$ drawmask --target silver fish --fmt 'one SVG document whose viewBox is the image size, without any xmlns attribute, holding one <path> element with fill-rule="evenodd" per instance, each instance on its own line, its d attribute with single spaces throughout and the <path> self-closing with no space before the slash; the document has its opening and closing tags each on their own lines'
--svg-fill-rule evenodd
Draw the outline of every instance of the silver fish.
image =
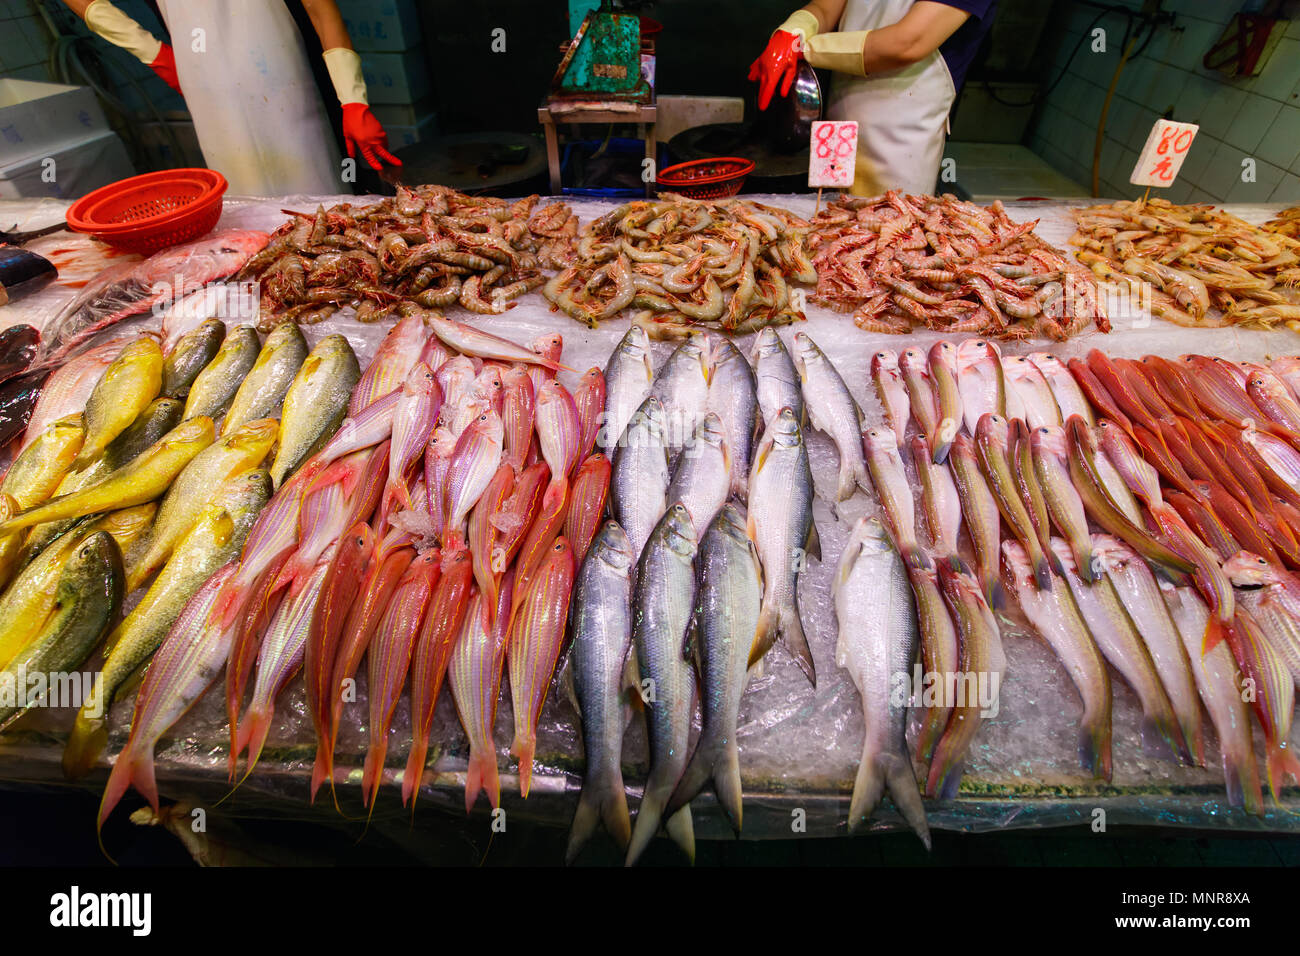
<svg viewBox="0 0 1300 956">
<path fill-rule="evenodd" d="M 900 447 L 904 444 L 910 413 L 910 401 L 907 388 L 900 373 L 898 356 L 893 350 L 884 349 L 875 353 L 871 361 L 871 374 L 877 398 Z"/>
<path fill-rule="evenodd" d="M 756 544 L 764 574 L 765 590 L 762 610 L 750 657 L 751 666 L 759 660 L 781 636 L 807 678 L 815 687 L 815 667 L 801 619 L 798 594 L 798 576 L 807 556 L 821 560 L 820 542 L 812 514 L 813 486 L 807 451 L 799 424 L 792 409 L 786 406 L 773 421 L 760 444 L 751 473 L 747 534 Z"/>
<path fill-rule="evenodd" d="M 854 527 L 840 560 L 834 584 L 834 598 L 839 630 L 836 652 L 836 665 L 848 670 L 862 698 L 866 737 L 849 809 L 849 831 L 853 832 L 873 812 L 887 788 L 897 808 L 928 849 L 930 845 L 929 829 L 906 744 L 907 703 L 898 699 L 899 675 L 908 676 L 918 648 L 918 628 L 905 567 L 878 521 L 863 516 Z"/>
<path fill-rule="evenodd" d="M 742 827 L 742 790 L 736 734 L 741 700 L 748 681 L 748 652 L 757 627 L 762 597 L 761 569 L 752 543 L 747 537 L 744 517 L 734 504 L 725 505 L 703 535 L 698 552 L 698 633 L 703 695 L 703 725 L 694 753 L 667 807 L 668 815 L 690 802 L 711 779 L 719 803 L 738 836 Z"/>
<path fill-rule="evenodd" d="M 702 536 L 728 497 L 731 461 L 722 423 L 717 415 L 709 412 L 699 424 L 691 447 L 679 457 L 666 494 L 666 502 L 680 502 L 687 506 L 698 535 Z"/>
<path fill-rule="evenodd" d="M 856 486 L 869 491 L 869 482 L 861 438 L 863 419 L 861 410 L 838 371 L 812 339 L 802 331 L 794 335 L 795 359 L 810 421 L 813 427 L 831 437 L 837 447 L 840 462 L 836 494 L 836 501 L 844 501 L 853 494 Z"/>
<path fill-rule="evenodd" d="M 628 424 L 623 441 L 612 467 L 610 493 L 612 514 L 628 535 L 635 555 L 640 555 L 655 525 L 666 508 L 666 495 L 669 482 L 668 460 L 664 434 L 663 408 L 653 395 L 648 397 Z"/>
<path fill-rule="evenodd" d="M 760 414 L 754 373 L 744 356 L 729 339 L 719 337 L 714 344 L 707 410 L 717 414 L 721 421 L 726 445 L 730 455 L 730 494 L 745 501 L 747 494 L 747 485 Z"/>
<path fill-rule="evenodd" d="M 704 334 L 692 334 L 678 346 L 658 373 L 652 386 L 651 393 L 661 404 L 664 414 L 666 444 L 673 456 L 689 442 L 705 410 L 709 393 L 708 340 Z"/>
<path fill-rule="evenodd" d="M 909 567 L 926 568 L 930 562 L 918 542 L 915 525 L 915 507 L 910 483 L 892 432 L 883 428 L 870 428 L 863 435 L 868 465 L 877 495 L 898 548 Z"/>
<path fill-rule="evenodd" d="M 566 864 L 574 860 L 601 821 L 624 852 L 632 836 L 621 766 L 622 741 L 626 724 L 625 666 L 632 639 L 632 571 L 635 559 L 629 539 L 617 522 L 605 523 L 590 546 L 576 578 L 570 623 L 573 639 L 569 658 L 582 728 L 586 763 L 583 784 L 566 851 Z"/>
<path fill-rule="evenodd" d="M 769 426 L 784 407 L 793 408 L 795 421 L 804 422 L 804 404 L 797 371 L 783 342 L 774 328 L 767 327 L 760 332 L 752 348 L 751 357 L 755 370 L 757 397 L 762 417 L 763 427 Z"/>
<path fill-rule="evenodd" d="M 630 419 L 649 395 L 654 379 L 654 370 L 649 339 L 644 328 L 633 325 L 615 348 L 605 368 L 606 400 L 604 419 L 597 443 L 612 456 L 612 450 L 617 446 Z"/>
<path fill-rule="evenodd" d="M 635 863 L 658 831 L 666 806 L 685 769 L 693 711 L 694 674 L 684 649 L 695 605 L 696 585 L 693 565 L 698 543 L 685 506 L 673 505 L 654 529 L 638 569 L 634 599 L 633 634 L 642 698 L 646 705 L 650 766 L 626 859 L 628 865 Z M 694 839 L 689 805 L 663 821 L 670 835 L 693 861 Z"/>
</svg>

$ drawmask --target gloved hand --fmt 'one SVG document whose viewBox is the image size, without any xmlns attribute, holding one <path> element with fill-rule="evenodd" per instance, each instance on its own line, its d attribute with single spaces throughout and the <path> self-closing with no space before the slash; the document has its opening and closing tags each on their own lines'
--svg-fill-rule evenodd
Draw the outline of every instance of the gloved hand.
<svg viewBox="0 0 1300 956">
<path fill-rule="evenodd" d="M 351 49 L 339 47 L 324 51 L 323 57 L 343 110 L 343 131 L 348 156 L 355 158 L 358 148 L 364 160 L 376 171 L 384 168 L 380 160 L 400 167 L 401 161 L 387 150 L 387 135 L 369 107 L 359 56 Z"/>
<path fill-rule="evenodd" d="M 383 166 L 380 160 L 401 167 L 401 161 L 387 150 L 387 136 L 381 125 L 368 105 L 364 103 L 346 103 L 342 105 L 343 115 L 342 125 L 348 156 L 355 157 L 358 148 L 365 160 L 374 170 L 381 170 Z"/>
<path fill-rule="evenodd" d="M 176 92 L 181 94 L 172 47 L 159 40 L 107 0 L 94 0 L 84 11 L 84 20 L 90 30 L 117 46 L 127 51 L 147 65 Z"/>
<path fill-rule="evenodd" d="M 779 83 L 782 98 L 788 95 L 796 74 L 797 65 L 808 38 L 816 35 L 819 29 L 819 23 L 815 15 L 808 11 L 798 10 L 775 31 L 762 55 L 751 66 L 748 79 L 760 83 L 758 103 L 760 110 L 766 110 Z"/>
<path fill-rule="evenodd" d="M 171 46 L 163 43 L 157 56 L 153 61 L 148 64 L 152 70 L 178 94 L 182 93 L 178 78 L 174 53 Z"/>
</svg>

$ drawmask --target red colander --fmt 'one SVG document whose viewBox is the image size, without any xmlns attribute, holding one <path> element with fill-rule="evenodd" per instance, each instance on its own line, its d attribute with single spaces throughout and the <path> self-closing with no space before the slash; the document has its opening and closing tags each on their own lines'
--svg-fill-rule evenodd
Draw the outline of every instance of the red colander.
<svg viewBox="0 0 1300 956">
<path fill-rule="evenodd" d="M 719 157 L 696 160 L 671 166 L 662 170 L 656 179 L 659 191 L 675 192 L 692 199 L 715 199 L 732 197 L 739 193 L 747 177 L 756 166 L 752 161 L 738 157 Z"/>
<path fill-rule="evenodd" d="M 165 248 L 198 238 L 216 227 L 222 208 L 222 196 L 228 185 L 224 176 L 217 171 L 201 168 L 183 168 L 155 172 L 129 178 L 100 188 L 77 200 L 68 210 L 67 221 L 70 229 L 89 234 L 115 248 L 148 255 Z"/>
</svg>

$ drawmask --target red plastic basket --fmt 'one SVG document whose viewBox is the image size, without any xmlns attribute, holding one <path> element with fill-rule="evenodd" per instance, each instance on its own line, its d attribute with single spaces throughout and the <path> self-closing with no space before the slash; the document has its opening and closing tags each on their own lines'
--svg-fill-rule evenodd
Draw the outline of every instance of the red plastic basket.
<svg viewBox="0 0 1300 956">
<path fill-rule="evenodd" d="M 661 171 L 657 179 L 657 185 L 660 191 L 675 192 L 692 199 L 715 199 L 735 196 L 741 191 L 746 178 L 756 166 L 752 161 L 738 157 L 718 157 L 696 160 L 671 166 Z"/>
<path fill-rule="evenodd" d="M 68 210 L 67 219 L 70 228 L 90 235 L 124 251 L 147 254 L 200 237 L 215 228 L 222 209 L 222 197 L 228 185 L 224 176 L 217 171 L 201 168 L 184 168 L 157 172 L 129 178 L 98 189 L 76 201 Z"/>
</svg>

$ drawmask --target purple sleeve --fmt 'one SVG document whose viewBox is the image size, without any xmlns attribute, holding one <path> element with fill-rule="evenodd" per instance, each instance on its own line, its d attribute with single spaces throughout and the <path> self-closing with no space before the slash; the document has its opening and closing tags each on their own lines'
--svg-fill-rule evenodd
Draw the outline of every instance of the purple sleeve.
<svg viewBox="0 0 1300 956">
<path fill-rule="evenodd" d="M 989 16 L 991 9 L 996 5 L 996 0 L 936 0 L 946 5 L 967 12 L 974 18 L 982 21 Z"/>
</svg>

